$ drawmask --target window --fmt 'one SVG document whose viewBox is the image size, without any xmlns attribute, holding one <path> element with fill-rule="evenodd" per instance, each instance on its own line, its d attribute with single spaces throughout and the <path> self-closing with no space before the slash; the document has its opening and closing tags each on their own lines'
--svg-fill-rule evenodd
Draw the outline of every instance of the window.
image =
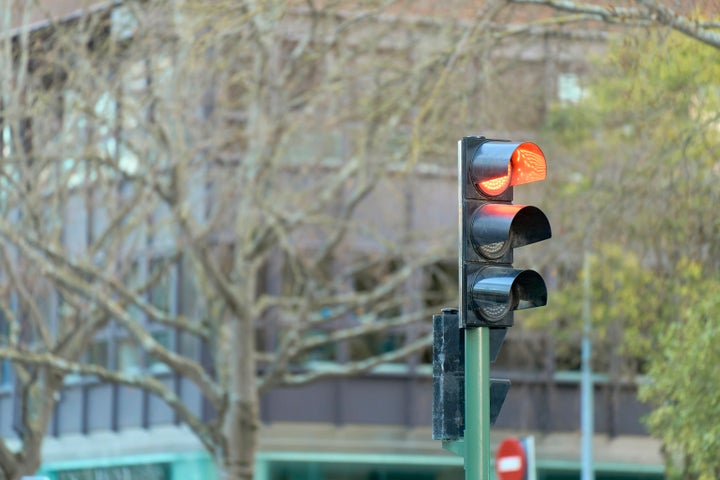
<svg viewBox="0 0 720 480">
<path fill-rule="evenodd" d="M 152 121 L 158 98 L 163 99 L 171 92 L 172 58 L 166 54 L 159 54 L 150 59 L 137 60 L 121 65 L 121 91 L 115 92 L 98 88 L 99 93 L 88 99 L 88 93 L 69 89 L 64 92 L 62 109 L 64 113 L 62 133 L 63 144 L 69 146 L 62 164 L 63 171 L 68 173 L 70 186 L 76 186 L 95 178 L 101 171 L 105 176 L 120 173 L 131 175 L 137 174 L 143 159 L 156 162 L 162 153 L 162 147 L 153 139 L 147 124 Z M 87 159 L 98 157 L 102 165 L 90 164 Z M 171 112 L 162 112 L 165 118 L 171 118 Z M 3 151 L 8 149 L 3 142 Z"/>
<path fill-rule="evenodd" d="M 193 270 L 193 265 L 188 256 L 184 255 L 178 265 L 178 293 L 179 297 L 178 302 L 178 307 L 181 313 L 190 317 L 197 316 L 199 307 L 198 288 L 195 282 L 195 276 Z"/>
<path fill-rule="evenodd" d="M 350 360 L 360 360 L 392 351 L 402 346 L 404 333 L 399 331 L 385 331 L 367 334 L 349 341 L 349 354 Z M 353 317 L 353 323 L 361 325 L 378 320 L 390 319 L 401 315 L 403 298 L 395 290 L 367 307 L 358 307 Z M 371 262 L 366 266 L 357 271 L 353 276 L 353 282 L 356 292 L 369 292 L 381 285 L 391 275 L 399 268 L 400 264 L 394 261 L 384 261 L 377 263 Z"/>
<path fill-rule="evenodd" d="M 123 94 L 122 98 L 121 113 L 120 143 L 118 151 L 118 159 L 119 169 L 126 174 L 134 174 L 138 172 L 140 165 L 140 159 L 148 148 L 147 142 L 144 137 L 144 123 L 148 115 L 147 88 L 148 82 L 146 60 L 139 60 L 123 67 L 122 86 Z"/>
<path fill-rule="evenodd" d="M 89 101 L 88 106 L 82 92 L 67 90 L 64 94 L 64 110 L 63 130 L 62 134 L 68 149 L 62 163 L 62 170 L 68 175 L 67 182 L 70 187 L 78 186 L 86 182 L 95 180 L 99 172 L 110 173 L 107 167 L 102 168 L 102 163 L 112 163 L 117 154 L 117 139 L 115 138 L 116 120 L 118 108 L 117 100 L 108 92 L 103 92 L 96 98 Z M 100 158 L 101 164 L 92 164 L 88 159 L 96 156 Z M 91 106 L 90 114 L 85 112 Z"/>
<path fill-rule="evenodd" d="M 117 340 L 117 357 L 116 362 L 118 370 L 127 373 L 136 373 L 140 371 L 142 367 L 142 353 L 133 338 L 122 338 Z"/>
<path fill-rule="evenodd" d="M 269 463 L 268 478 L 280 480 L 309 480 L 328 479 L 367 480 L 434 480 L 463 478 L 462 465 L 436 465 L 426 461 L 415 463 L 416 461 L 408 457 L 405 463 L 378 462 L 360 461 L 356 462 L 336 463 L 325 461 L 317 461 L 311 458 L 304 461 L 274 460 Z"/>
<path fill-rule="evenodd" d="M 151 335 L 158 344 L 167 349 L 172 349 L 172 337 L 171 332 L 165 329 L 160 329 L 162 330 L 157 330 L 151 333 Z M 149 369 L 155 369 L 164 365 L 162 361 L 155 356 L 149 355 L 148 358 L 148 365 L 147 365 Z"/>
<path fill-rule="evenodd" d="M 140 260 L 133 260 L 125 276 L 125 281 L 124 283 L 127 288 L 136 295 L 141 295 L 143 292 L 136 292 L 142 285 L 142 276 Z M 144 317 L 142 310 L 134 303 L 129 303 L 126 308 L 126 312 L 131 318 L 137 322 L 141 322 Z"/>
<path fill-rule="evenodd" d="M 97 340 L 91 344 L 85 353 L 85 363 L 102 367 L 108 367 L 109 359 L 109 355 L 108 340 Z"/>
<path fill-rule="evenodd" d="M 172 122 L 177 113 L 166 106 L 171 105 L 174 109 L 179 105 L 171 98 L 175 91 L 171 80 L 174 72 L 172 58 L 168 53 L 159 53 L 148 59 L 135 60 L 122 66 L 122 93 L 120 109 L 120 144 L 118 150 L 118 167 L 123 173 L 131 175 L 137 174 L 143 163 L 156 163 L 164 161 L 166 148 L 163 144 L 167 139 L 154 137 L 157 128 L 149 128 L 157 119 L 161 119 L 161 123 L 168 127 L 161 129 L 164 134 L 169 134 L 178 129 L 172 128 Z"/>
<path fill-rule="evenodd" d="M 189 359 L 200 359 L 200 340 L 196 337 L 187 333 L 183 332 L 179 332 L 178 337 L 178 347 L 180 355 L 181 355 Z"/>
<path fill-rule="evenodd" d="M 3 125 L 2 130 L 2 134 L 0 140 L 0 145 L 2 145 L 2 157 L 7 158 L 12 155 L 12 143 L 11 128 L 7 125 Z"/>
<path fill-rule="evenodd" d="M 560 102 L 568 104 L 574 104 L 579 102 L 584 96 L 584 91 L 580 84 L 580 77 L 575 73 L 566 72 L 558 74 L 557 85 L 557 92 Z"/>
<path fill-rule="evenodd" d="M 129 480 L 133 479 L 156 480 L 166 480 L 171 478 L 171 471 L 170 464 L 166 463 L 156 463 L 152 464 L 106 466 L 81 469 L 58 470 L 55 474 L 56 480 Z"/>
<path fill-rule="evenodd" d="M 437 263 L 429 266 L 425 270 L 424 302 L 426 307 L 432 307 L 438 310 L 444 307 L 456 305 L 458 300 L 458 265 L 456 260 L 452 260 Z"/>
<path fill-rule="evenodd" d="M 424 273 L 424 287 L 423 296 L 424 306 L 438 312 L 445 307 L 452 307 L 458 304 L 458 265 L 456 259 L 438 262 L 425 268 Z M 422 363 L 427 364 L 432 364 L 432 345 L 423 350 L 419 358 Z"/>
<path fill-rule="evenodd" d="M 148 279 L 152 282 L 149 291 L 149 301 L 154 307 L 165 312 L 169 311 L 171 306 L 170 298 L 171 277 L 171 273 L 172 266 L 167 266 L 167 259 L 155 259 L 150 262 Z"/>
<path fill-rule="evenodd" d="M 6 206 L 8 199 L 12 198 L 13 192 L 20 179 L 20 175 L 12 160 L 3 162 L 0 167 L 0 205 Z M 12 148 L 12 138 L 11 127 L 4 125 L 0 134 L 0 158 L 11 158 L 13 153 Z"/>
<path fill-rule="evenodd" d="M 133 36 L 138 26 L 137 20 L 130 9 L 125 5 L 120 5 L 113 9 L 110 15 L 111 32 L 115 40 L 127 40 Z"/>
<path fill-rule="evenodd" d="M 0 386 L 5 386 L 12 385 L 13 379 L 13 371 L 11 362 L 7 360 L 0 360 Z M 0 305 L 0 344 L 7 344 L 7 336 L 9 332 L 9 328 L 5 308 L 10 308 L 5 305 Z"/>
<path fill-rule="evenodd" d="M 9 386 L 13 384 L 14 377 L 12 365 L 9 360 L 2 360 L 0 364 L 0 386 Z"/>
<path fill-rule="evenodd" d="M 331 362 L 336 360 L 336 345 L 332 343 L 328 343 L 310 350 L 302 356 L 301 363 L 314 362 Z M 320 329 L 315 329 L 306 333 L 306 337 L 311 339 L 314 337 L 322 336 L 325 332 Z"/>
</svg>

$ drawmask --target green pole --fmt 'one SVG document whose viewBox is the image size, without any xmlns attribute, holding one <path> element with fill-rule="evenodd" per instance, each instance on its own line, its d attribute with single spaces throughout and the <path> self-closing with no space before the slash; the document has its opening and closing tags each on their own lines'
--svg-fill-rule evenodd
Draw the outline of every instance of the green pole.
<svg viewBox="0 0 720 480">
<path fill-rule="evenodd" d="M 489 328 L 483 327 L 466 329 L 465 334 L 465 432 L 464 436 L 465 450 L 465 480 L 490 480 L 490 408 L 489 381 L 490 362 L 489 353 L 490 347 L 489 336 Z"/>
</svg>

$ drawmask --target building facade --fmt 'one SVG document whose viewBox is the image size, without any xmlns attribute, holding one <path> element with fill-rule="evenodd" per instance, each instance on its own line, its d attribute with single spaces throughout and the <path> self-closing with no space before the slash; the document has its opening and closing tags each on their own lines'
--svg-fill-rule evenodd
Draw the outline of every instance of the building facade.
<svg viewBox="0 0 720 480">
<path fill-rule="evenodd" d="M 431 439 L 432 370 L 428 349 L 346 378 L 325 378 L 306 385 L 271 388 L 260 399 L 261 428 L 255 475 L 256 479 L 462 479 L 462 462 Z M 87 184 L 102 172 L 85 171 L 79 159 L 86 155 L 109 155 L 120 172 L 132 178 L 142 160 L 163 146 L 137 133 L 153 123 L 154 116 L 175 115 L 151 103 L 138 107 L 147 88 L 158 89 L 160 97 L 174 89 L 198 87 L 197 78 L 187 76 L 184 88 L 166 78 L 181 53 L 163 42 L 133 58 L 132 39 L 149 29 L 161 30 L 165 18 L 138 18 L 133 6 L 123 2 L 87 5 L 71 1 L 48 3 L 47 10 L 33 13 L 4 34 L 17 43 L 36 41 L 40 50 L 54 43 L 57 24 L 83 24 L 93 36 L 81 38 L 83 42 L 118 41 L 119 67 L 107 72 L 117 90 L 98 80 L 93 101 L 84 102 L 87 92 L 65 89 L 55 97 L 56 115 L 16 129 L 3 124 L 3 158 L 37 152 L 40 138 L 77 139 L 78 150 L 62 159 L 59 177 L 70 187 Z M 83 375 L 66 376 L 43 444 L 43 464 L 39 473 L 53 479 L 203 479 L 215 476 L 213 461 L 177 412 L 148 391 Z M 474 117 L 474 105 L 483 112 L 477 123 L 488 127 L 487 135 L 531 137 L 552 103 L 579 100 L 587 51 L 602 51 L 603 32 L 534 32 L 510 42 L 489 43 L 512 36 L 498 27 L 495 34 L 478 41 L 478 55 L 458 64 L 456 83 L 438 84 L 438 90 L 474 92 L 456 112 L 428 105 L 426 114 L 451 123 Z M 379 233 L 360 235 L 347 242 L 348 251 L 371 258 L 388 239 L 423 230 L 445 231 L 444 257 L 404 280 L 408 296 L 391 308 L 410 312 L 452 301 L 456 268 L 452 248 L 457 229 L 454 144 L 441 137 L 418 153 L 408 148 L 405 157 L 418 157 L 380 179 L 352 214 L 356 226 L 377 222 Z M 493 449 L 504 436 L 534 436 L 537 450 L 538 479 L 578 478 L 579 467 L 580 382 L 578 373 L 556 367 L 551 339 L 543 333 L 524 331 L 510 334 L 494 374 L 512 379 L 513 385 L 492 433 Z M 637 384 L 605 375 L 594 376 L 596 478 L 660 478 L 664 472 L 658 443 L 649 437 L 640 419 L 649 409 L 636 399 Z M 145 310 L 129 312 L 147 325 L 155 341 L 203 364 L 212 375 L 224 374 L 204 358 L 213 353 L 198 339 L 149 320 L 157 311 L 191 315 L 197 303 L 187 303 L 200 294 L 190 278 L 191 267 L 181 260 L 166 262 L 160 253 L 167 246 L 162 213 L 153 217 L 157 228 L 144 231 L 142 241 L 154 251 L 121 269 L 131 281 L 146 282 L 159 272 L 163 280 L 148 288 Z M 154 377 L 175 393 L 189 411 L 208 424 L 215 415 L 198 386 L 109 327 L 98 332 L 84 360 L 127 373 L 140 372 Z M 378 54 L 408 66 L 423 65 L 426 44 L 450 42 L 439 34 L 476 21 L 474 17 L 448 19 L 430 5 L 418 5 L 410 12 L 388 10 L 381 17 L 386 38 L 374 45 Z M 290 141 L 297 171 L 303 171 L 302 159 L 321 150 L 333 169 L 332 159 L 349 162 L 360 134 L 351 119 L 331 135 L 322 136 L 310 126 Z M 393 331 L 311 350 L 300 368 L 318 373 L 391 348 L 399 332 Z M 68 245 L 93 245 L 99 226 L 108 223 L 102 212 L 88 208 L 91 199 L 70 196 L 62 221 L 62 241 Z M 23 406 L 11 364 L 4 361 L 0 391 L 0 434 L 12 444 L 18 433 Z M 281 65 L 304 45 L 301 31 L 322 15 L 299 8 L 281 17 L 271 28 L 281 29 L 287 40 L 271 60 Z M 234 76 L 244 69 L 239 67 L 196 95 L 199 119 L 218 106 L 204 100 L 208 92 L 230 105 L 245 85 Z M 391 259 L 351 277 L 352 288 L 362 292 L 398 269 Z M 421 94 L 417 105 L 397 115 L 397 133 L 384 133 L 382 140 L 414 135 L 413 120 L 430 96 Z M 262 268 L 258 281 L 266 291 L 283 291 L 289 261 Z M 270 353 L 284 340 L 270 313 L 267 324 L 257 329 L 258 350 Z M 216 192 L 217 178 L 205 177 L 194 207 L 210 211 L 224 201 Z M 314 88 L 317 71 L 306 71 L 307 77 L 291 83 L 298 110 L 304 108 L 303 96 Z M 372 84 L 393 93 L 396 77 L 381 74 L 360 77 L 354 88 L 361 91 Z M 61 294 L 50 288 L 44 316 L 57 323 L 66 307 Z M 73 70 L 64 70 L 59 81 L 40 64 L 32 66 L 40 82 L 65 84 Z M 254 113 L 241 103 L 226 124 L 244 128 Z M 332 112 L 353 111 L 347 96 L 336 99 L 329 95 L 322 105 Z M 428 332 L 429 317 L 424 325 L 399 328 L 402 336 L 419 337 Z M 207 58 L 243 62 L 243 57 L 223 57 L 222 47 L 208 45 Z M 145 113 L 142 129 L 121 113 L 137 107 Z M 228 147 L 253 150 L 253 139 L 238 135 Z M 348 51 L 362 44 L 362 34 L 377 32 L 371 27 L 346 40 Z M 7 294 L 7 311 L 18 311 L 19 294 Z M 392 144 L 374 148 L 373 155 L 395 156 Z M 442 78 L 443 65 L 429 63 L 426 71 Z M 329 49 L 332 58 L 322 68 L 331 70 L 342 53 Z M 491 32 L 503 18 L 491 17 L 484 26 Z M 217 165 L 239 160 L 218 154 Z M 431 243 L 422 238 L 414 244 L 421 250 Z M 257 124 L 258 136 L 273 126 Z M 152 37 L 172 45 L 174 38 Z M 363 73 L 375 71 L 357 62 Z M 353 322 L 364 313 L 353 311 Z M 437 57 L 455 61 L 452 54 Z"/>
</svg>

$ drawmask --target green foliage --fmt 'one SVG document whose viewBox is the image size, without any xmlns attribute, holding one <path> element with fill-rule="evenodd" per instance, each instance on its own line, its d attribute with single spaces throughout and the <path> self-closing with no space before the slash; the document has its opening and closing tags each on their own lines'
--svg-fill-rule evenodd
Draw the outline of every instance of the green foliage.
<svg viewBox="0 0 720 480">
<path fill-rule="evenodd" d="M 646 372 L 648 381 L 640 395 L 656 407 L 647 420 L 651 432 L 663 441 L 671 474 L 688 478 L 717 478 L 720 474 L 720 387 L 715 380 L 716 364 L 720 362 L 720 263 L 720 219 L 714 207 L 720 200 L 720 51 L 677 34 L 645 32 L 618 40 L 597 65 L 597 72 L 578 105 L 559 105 L 551 111 L 545 130 L 554 164 L 550 206 L 555 230 L 562 232 L 563 252 L 575 252 L 565 277 L 559 279 L 559 292 L 552 292 L 549 309 L 534 318 L 537 323 L 566 326 L 561 335 L 575 342 L 581 331 L 583 288 L 579 272 L 580 244 L 591 252 L 591 303 L 597 368 L 606 368 L 610 356 L 620 354 L 627 371 Z"/>
<path fill-rule="evenodd" d="M 658 316 L 662 315 L 666 294 L 664 282 L 650 269 L 643 265 L 639 257 L 619 243 L 605 243 L 600 245 L 589 256 L 591 281 L 589 298 L 595 356 L 595 370 L 608 371 L 612 357 L 620 357 L 623 361 L 623 373 L 632 374 L 641 371 L 643 360 L 654 348 L 655 330 L 659 327 Z M 579 269 L 575 279 L 565 283 L 564 288 L 552 294 L 550 303 L 547 308 L 538 310 L 525 318 L 531 327 L 552 326 L 556 333 L 557 359 L 560 367 L 571 368 L 579 366 L 572 358 L 576 353 L 573 346 L 578 344 L 582 332 L 583 302 L 586 296 L 583 284 L 583 270 Z"/>
<path fill-rule="evenodd" d="M 720 201 L 720 167 L 717 160 L 720 151 L 720 52 L 678 35 L 662 36 L 648 33 L 641 37 L 628 37 L 615 44 L 602 62 L 582 101 L 578 105 L 559 106 L 551 112 L 546 128 L 554 158 L 563 158 L 553 169 L 554 181 L 563 188 L 553 192 L 554 210 L 562 212 L 562 230 L 574 235 L 582 235 L 592 223 L 602 226 L 592 230 L 593 236 L 608 241 L 630 242 L 633 248 L 654 256 L 652 262 L 672 266 L 683 256 L 713 261 L 717 268 L 720 255 L 717 239 L 720 233 L 720 222 L 708 206 Z"/>
<path fill-rule="evenodd" d="M 667 324 L 659 338 L 658 348 L 650 359 L 649 377 L 651 381 L 642 387 L 640 397 L 656 406 L 646 421 L 652 433 L 662 440 L 668 454 L 668 470 L 672 477 L 681 476 L 704 479 L 718 478 L 720 454 L 720 398 L 717 380 L 717 366 L 720 361 L 720 305 L 720 283 L 717 279 L 705 274 L 699 264 L 686 261 L 678 292 L 684 306 L 678 319 Z"/>
</svg>

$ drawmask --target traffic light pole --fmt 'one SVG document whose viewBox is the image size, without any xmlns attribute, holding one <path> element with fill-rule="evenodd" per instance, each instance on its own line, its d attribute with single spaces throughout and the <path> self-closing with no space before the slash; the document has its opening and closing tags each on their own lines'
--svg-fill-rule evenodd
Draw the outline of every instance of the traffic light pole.
<svg viewBox="0 0 720 480">
<path fill-rule="evenodd" d="M 465 404 L 464 463 L 466 480 L 490 480 L 490 342 L 490 329 L 486 327 L 479 327 L 465 329 Z"/>
</svg>

